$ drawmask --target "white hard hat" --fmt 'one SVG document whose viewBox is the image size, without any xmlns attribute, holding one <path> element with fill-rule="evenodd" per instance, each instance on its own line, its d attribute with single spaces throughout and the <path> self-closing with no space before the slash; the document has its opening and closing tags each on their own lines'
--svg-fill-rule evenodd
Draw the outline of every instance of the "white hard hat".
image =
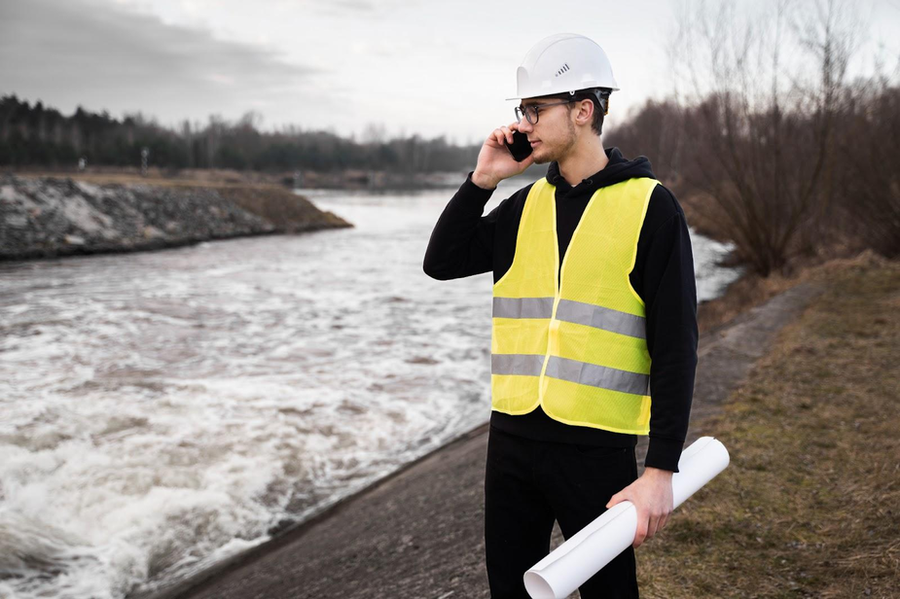
<svg viewBox="0 0 900 599">
<path fill-rule="evenodd" d="M 614 91 L 619 89 L 613 76 L 611 65 L 603 49 L 591 39 L 578 34 L 556 34 L 540 41 L 530 49 L 517 70 L 517 95 L 509 100 L 546 96 L 592 88 L 606 88 Z"/>
</svg>

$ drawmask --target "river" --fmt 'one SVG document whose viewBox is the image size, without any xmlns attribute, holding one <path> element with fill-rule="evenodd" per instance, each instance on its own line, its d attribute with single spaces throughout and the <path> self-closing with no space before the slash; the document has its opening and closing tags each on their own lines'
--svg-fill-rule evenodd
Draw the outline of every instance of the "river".
<svg viewBox="0 0 900 599">
<path fill-rule="evenodd" d="M 163 251 L 0 264 L 0 576 L 0 597 L 119 598 L 184 578 L 221 559 L 267 540 L 273 532 L 302 519 L 489 419 L 490 274 L 445 283 L 430 280 L 420 267 L 430 231 L 453 190 L 394 194 L 310 192 L 312 201 L 357 225 L 353 228 L 290 236 L 243 238 Z M 700 299 L 714 298 L 737 274 L 714 264 L 729 248 L 694 234 L 693 239 Z M 516 188 L 509 185 L 497 192 L 488 209 Z"/>
</svg>

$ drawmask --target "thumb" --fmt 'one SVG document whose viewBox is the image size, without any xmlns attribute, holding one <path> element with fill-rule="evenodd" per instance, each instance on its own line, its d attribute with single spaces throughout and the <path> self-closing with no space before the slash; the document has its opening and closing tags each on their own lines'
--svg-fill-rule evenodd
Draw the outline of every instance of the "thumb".
<svg viewBox="0 0 900 599">
<path fill-rule="evenodd" d="M 627 498 L 623 491 L 620 492 L 612 496 L 608 503 L 606 505 L 607 510 L 617 504 L 627 500 Z"/>
</svg>

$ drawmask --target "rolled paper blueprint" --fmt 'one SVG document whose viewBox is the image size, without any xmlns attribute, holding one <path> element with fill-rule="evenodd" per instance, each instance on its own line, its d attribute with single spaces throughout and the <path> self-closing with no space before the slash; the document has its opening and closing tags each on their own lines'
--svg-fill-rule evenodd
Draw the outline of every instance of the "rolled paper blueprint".
<svg viewBox="0 0 900 599">
<path fill-rule="evenodd" d="M 626 501 L 612 507 L 545 557 L 524 574 L 524 581 L 527 591 L 533 599 L 563 599 L 571 593 L 633 543 L 637 527 L 637 510 L 631 502 Z M 729 454 L 722 443 L 711 437 L 701 437 L 682 452 L 678 466 L 679 472 L 672 477 L 674 507 L 677 507 L 726 468 L 729 463 Z"/>
</svg>

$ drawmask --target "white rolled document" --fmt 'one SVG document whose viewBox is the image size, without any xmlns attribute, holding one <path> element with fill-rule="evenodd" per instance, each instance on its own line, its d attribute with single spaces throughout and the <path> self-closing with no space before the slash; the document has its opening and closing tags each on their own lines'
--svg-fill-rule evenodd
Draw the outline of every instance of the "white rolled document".
<svg viewBox="0 0 900 599">
<path fill-rule="evenodd" d="M 571 593 L 633 543 L 637 527 L 636 507 L 627 500 L 612 507 L 533 566 L 524 576 L 525 589 L 533 599 L 563 599 Z M 678 466 L 679 472 L 672 476 L 674 508 L 678 506 L 726 468 L 729 463 L 729 454 L 722 443 L 711 437 L 701 437 L 682 452 Z"/>
</svg>

